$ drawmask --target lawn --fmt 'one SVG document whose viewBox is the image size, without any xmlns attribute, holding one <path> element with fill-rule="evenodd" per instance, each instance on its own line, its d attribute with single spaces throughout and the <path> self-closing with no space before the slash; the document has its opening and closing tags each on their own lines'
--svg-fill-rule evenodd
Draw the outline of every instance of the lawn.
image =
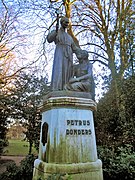
<svg viewBox="0 0 135 180">
<path fill-rule="evenodd" d="M 21 140 L 9 140 L 9 146 L 5 148 L 5 154 L 3 155 L 9 155 L 20 156 L 24 156 L 28 154 L 29 148 L 29 143 L 25 141 Z M 37 154 L 37 151 L 35 149 L 34 147 L 32 153 Z"/>
</svg>

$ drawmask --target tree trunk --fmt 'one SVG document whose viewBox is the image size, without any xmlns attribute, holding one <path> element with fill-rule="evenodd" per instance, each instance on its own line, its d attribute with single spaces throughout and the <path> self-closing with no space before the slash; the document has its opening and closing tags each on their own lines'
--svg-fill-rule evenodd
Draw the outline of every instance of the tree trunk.
<svg viewBox="0 0 135 180">
<path fill-rule="evenodd" d="M 74 42 L 76 45 L 76 46 L 81 47 L 79 45 L 79 41 L 78 40 L 74 34 L 72 28 L 72 26 L 71 21 L 70 21 L 69 26 L 67 31 L 69 35 L 73 38 Z M 71 12 L 72 2 L 71 4 L 70 0 L 66 0 L 64 6 L 65 6 L 66 18 L 67 16 L 70 20 L 71 17 Z"/>
<path fill-rule="evenodd" d="M 29 142 L 29 155 L 32 154 L 32 147 L 33 143 L 31 142 Z"/>
</svg>

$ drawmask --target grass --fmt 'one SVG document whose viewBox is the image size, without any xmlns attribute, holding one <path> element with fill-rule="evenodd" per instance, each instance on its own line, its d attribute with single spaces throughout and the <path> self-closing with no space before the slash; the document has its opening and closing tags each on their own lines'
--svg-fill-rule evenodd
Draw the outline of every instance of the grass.
<svg viewBox="0 0 135 180">
<path fill-rule="evenodd" d="M 24 156 L 28 155 L 29 149 L 29 143 L 25 141 L 21 140 L 9 140 L 9 146 L 5 148 L 5 154 L 3 155 L 7 155 L 20 156 Z M 35 148 L 33 148 L 32 153 L 37 154 L 37 152 Z"/>
</svg>

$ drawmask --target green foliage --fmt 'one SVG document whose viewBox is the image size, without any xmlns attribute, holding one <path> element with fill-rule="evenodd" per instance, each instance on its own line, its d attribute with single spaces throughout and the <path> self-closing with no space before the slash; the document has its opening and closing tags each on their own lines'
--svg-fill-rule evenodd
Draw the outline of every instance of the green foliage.
<svg viewBox="0 0 135 180">
<path fill-rule="evenodd" d="M 122 180 L 127 180 L 125 179 L 131 180 L 135 179 L 135 162 L 134 141 L 135 133 L 134 129 L 135 113 L 135 77 L 131 76 L 126 79 L 122 80 L 119 84 L 119 97 L 116 97 L 114 89 L 112 85 L 109 90 L 99 102 L 98 105 L 96 117 L 96 125 L 97 143 L 99 146 L 98 150 L 99 154 L 99 158 L 103 161 L 104 180 L 113 180 L 117 179 Z M 116 103 L 116 98 L 119 98 L 119 109 Z"/>
<path fill-rule="evenodd" d="M 24 132 L 26 136 L 26 139 L 29 143 L 29 154 L 33 153 L 32 152 L 32 146 L 35 145 L 37 149 L 38 148 L 40 129 L 41 117 L 38 107 L 41 101 L 43 96 L 45 95 L 48 90 L 48 88 L 46 84 L 47 80 L 46 76 L 44 79 L 43 77 L 39 78 L 33 75 L 22 73 L 21 72 L 19 76 L 14 82 L 15 89 L 12 96 L 14 100 L 13 106 L 15 111 L 14 116 L 20 119 L 20 121 L 26 129 L 26 131 Z M 21 119 L 23 119 L 22 123 L 21 120 Z"/>
<path fill-rule="evenodd" d="M 14 162 L 9 164 L 6 171 L 0 175 L 0 179 L 9 180 L 31 180 L 33 175 L 33 170 L 34 160 L 36 159 L 34 155 L 30 155 L 26 156 L 26 159 L 22 160 L 20 166 L 17 166 Z M 48 177 L 47 180 L 71 180 L 71 176 L 67 174 L 63 173 L 64 174 L 53 174 Z M 42 180 L 42 178 L 39 178 L 39 180 Z"/>
<path fill-rule="evenodd" d="M 124 142 L 130 144 L 134 144 L 135 131 L 134 127 L 135 117 L 135 76 L 132 76 L 122 82 L 123 84 L 121 90 L 121 95 L 123 99 L 123 102 L 125 109 L 126 114 L 125 112 L 126 121 L 123 124 L 124 133 L 123 134 L 123 138 Z"/>
<path fill-rule="evenodd" d="M 8 117 L 10 117 L 11 112 L 10 103 L 10 99 L 9 101 L 10 96 L 8 95 L 6 95 L 6 93 L 2 91 L 1 86 L 0 87 L 0 155 L 3 154 L 4 146 L 5 148 L 8 144 L 7 138 L 6 137 L 7 129 L 7 125 L 9 122 Z"/>
<path fill-rule="evenodd" d="M 26 156 L 26 159 L 21 161 L 21 167 L 20 165 L 22 173 L 22 177 L 24 177 L 26 179 L 27 176 L 27 179 L 31 179 L 31 178 L 33 174 L 33 170 L 34 162 L 35 158 L 33 154 L 31 155 Z"/>
<path fill-rule="evenodd" d="M 38 105 L 39 105 L 41 101 L 43 96 L 45 95 L 48 90 L 48 88 L 46 84 L 47 80 L 47 78 L 40 77 L 40 78 L 36 77 L 33 75 L 22 73 L 20 72 L 15 78 L 12 82 L 12 88 L 8 87 L 6 87 L 2 89 L 2 85 L 0 81 L 0 130 L 1 128 L 0 135 L 0 156 L 3 152 L 3 148 L 7 145 L 6 140 L 7 127 L 10 122 L 12 119 L 16 119 L 25 126 L 26 130 L 25 135 L 26 133 L 26 138 L 29 143 L 29 154 L 32 153 L 32 148 L 33 144 L 35 145 L 37 149 L 38 149 L 39 137 L 40 130 L 41 116 L 38 110 Z"/>
<path fill-rule="evenodd" d="M 123 147 L 117 147 L 99 146 L 98 148 L 99 158 L 102 159 L 103 164 L 103 168 L 104 180 L 117 180 L 115 179 L 124 180 L 134 180 L 135 178 L 135 153 L 133 147 L 133 146 L 127 144 Z"/>
<path fill-rule="evenodd" d="M 4 149 L 7 145 L 8 147 L 8 141 L 6 139 L 2 140 L 4 139 L 0 139 L 0 155 L 4 153 Z"/>
<path fill-rule="evenodd" d="M 119 86 L 119 90 L 120 92 L 119 97 L 115 97 L 115 92 L 113 87 L 112 85 L 110 89 L 99 102 L 97 107 L 96 120 L 96 127 L 97 141 L 98 145 L 106 145 L 110 146 L 110 141 L 114 146 L 114 144 L 118 146 L 126 143 L 127 144 L 134 144 L 134 139 L 135 133 L 134 129 L 135 113 L 135 85 L 134 87 L 135 81 L 135 77 L 133 76 L 123 80 Z M 119 98 L 119 108 L 116 107 L 118 107 L 116 103 L 116 98 Z"/>
<path fill-rule="evenodd" d="M 95 125 L 96 125 L 97 143 L 100 145 L 109 145 L 111 140 L 112 143 L 115 142 L 115 139 L 118 138 L 118 135 L 121 134 L 119 130 L 116 129 L 119 127 L 119 113 L 116 104 L 116 100 L 114 94 L 114 90 L 112 89 L 110 89 L 110 91 L 106 93 L 104 97 L 100 100 L 97 106 L 96 121 Z"/>
<path fill-rule="evenodd" d="M 33 167 L 35 158 L 34 155 L 30 155 L 26 156 L 26 159 L 22 160 L 20 166 L 18 166 L 14 163 L 12 163 L 7 166 L 7 170 L 3 173 L 0 175 L 0 179 L 9 180 L 30 180 L 32 179 L 33 171 Z"/>
</svg>

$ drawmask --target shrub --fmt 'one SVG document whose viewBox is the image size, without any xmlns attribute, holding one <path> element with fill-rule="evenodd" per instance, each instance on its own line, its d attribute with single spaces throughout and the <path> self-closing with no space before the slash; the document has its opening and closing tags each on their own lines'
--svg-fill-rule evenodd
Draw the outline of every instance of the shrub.
<svg viewBox="0 0 135 180">
<path fill-rule="evenodd" d="M 17 166 L 14 161 L 13 163 L 12 163 L 7 166 L 7 170 L 3 173 L 0 175 L 0 179 L 7 180 L 30 180 L 32 179 L 33 171 L 33 167 L 35 158 L 34 155 L 28 155 L 23 161 L 22 159 L 20 166 Z"/>
<path fill-rule="evenodd" d="M 125 145 L 124 147 L 109 147 L 111 148 L 105 147 L 99 147 L 98 150 L 99 156 L 101 160 L 102 158 L 103 166 L 103 170 L 104 180 L 117 180 L 115 179 L 124 180 L 134 180 L 135 178 L 135 153 L 133 150 L 133 146 L 129 145 Z"/>
<path fill-rule="evenodd" d="M 4 149 L 7 145 L 8 147 L 8 143 L 9 144 L 7 139 L 1 139 L 0 137 L 0 155 L 4 154 Z"/>
</svg>

